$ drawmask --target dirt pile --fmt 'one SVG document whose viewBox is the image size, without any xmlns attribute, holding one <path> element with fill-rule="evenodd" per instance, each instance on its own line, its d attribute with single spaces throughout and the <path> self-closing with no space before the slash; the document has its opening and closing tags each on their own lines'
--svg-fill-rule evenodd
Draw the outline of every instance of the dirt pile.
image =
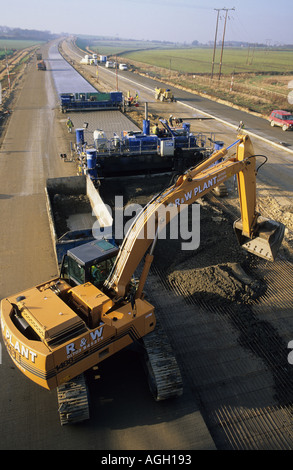
<svg viewBox="0 0 293 470">
<path fill-rule="evenodd" d="M 253 279 L 247 276 L 246 272 L 249 268 L 254 258 L 239 246 L 233 229 L 233 220 L 231 216 L 220 209 L 201 200 L 200 219 L 200 244 L 197 250 L 181 250 L 181 240 L 159 240 L 155 253 L 155 265 L 161 270 L 165 271 L 169 282 L 180 286 L 198 301 L 203 300 L 207 303 L 213 303 L 216 299 L 217 304 L 227 302 L 248 303 L 263 292 L 263 286 L 257 279 Z"/>
<path fill-rule="evenodd" d="M 264 216 L 280 222 L 285 225 L 285 235 L 280 252 L 291 262 L 293 262 L 293 201 L 292 197 L 284 197 L 280 196 L 270 197 L 268 196 L 259 198 L 259 202 L 258 203 L 260 211 Z"/>
<path fill-rule="evenodd" d="M 186 291 L 198 301 L 204 300 L 206 304 L 212 302 L 217 298 L 217 304 L 229 302 L 244 303 L 248 303 L 262 293 L 263 287 L 260 281 L 254 280 L 247 276 L 239 263 L 233 263 L 221 264 L 213 266 L 209 266 L 205 268 L 197 269 L 186 267 L 186 263 L 183 263 L 178 266 L 178 270 L 175 271 L 168 276 L 169 282 L 184 285 Z"/>
<path fill-rule="evenodd" d="M 220 208 L 210 203 L 205 199 L 197 200 L 200 204 L 200 242 L 197 250 L 182 250 L 182 244 L 183 240 L 179 236 L 178 240 L 159 240 L 156 249 L 156 258 L 160 264 L 169 274 L 178 269 L 179 264 L 186 262 L 185 268 L 187 268 L 189 263 L 190 267 L 197 269 L 215 265 L 235 262 L 243 264 L 250 261 L 250 256 L 246 251 L 242 250 L 238 244 L 233 228 L 234 219 L 230 214 L 225 212 Z"/>
</svg>

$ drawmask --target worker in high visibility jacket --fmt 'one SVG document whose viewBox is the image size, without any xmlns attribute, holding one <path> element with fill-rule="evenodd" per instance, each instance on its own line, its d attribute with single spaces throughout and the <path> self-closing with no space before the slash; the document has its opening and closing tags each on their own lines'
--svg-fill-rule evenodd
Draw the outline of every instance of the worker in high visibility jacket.
<svg viewBox="0 0 293 470">
<path fill-rule="evenodd" d="M 72 129 L 74 126 L 72 121 L 69 116 L 66 124 L 67 126 L 67 128 L 69 133 L 72 133 Z"/>
</svg>

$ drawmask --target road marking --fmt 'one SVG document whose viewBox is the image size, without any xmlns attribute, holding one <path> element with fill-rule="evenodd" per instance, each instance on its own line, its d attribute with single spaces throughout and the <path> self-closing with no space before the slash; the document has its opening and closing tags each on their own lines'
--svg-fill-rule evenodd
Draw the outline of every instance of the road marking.
<svg viewBox="0 0 293 470">
<path fill-rule="evenodd" d="M 223 124 L 237 130 L 238 126 L 237 126 L 226 121 L 213 115 L 203 111 L 188 104 L 187 104 L 180 100 L 176 100 L 176 103 L 180 104 L 208 117 L 214 119 Z M 255 133 L 247 130 L 245 132 L 251 136 L 255 138 L 259 139 L 266 143 L 274 146 L 280 149 L 280 150 L 284 150 L 292 154 L 293 154 L 293 150 L 287 148 L 266 138 L 262 137 Z M 142 87 L 152 92 L 153 92 L 153 89 L 125 77 L 121 77 L 119 74 L 119 79 L 121 78 L 128 81 L 133 83 L 139 87 Z M 106 71 L 109 73 L 113 73 L 111 74 L 115 75 L 115 73 L 108 70 Z"/>
<path fill-rule="evenodd" d="M 293 150 L 287 148 L 281 145 L 259 135 L 245 129 L 245 133 L 248 134 L 253 137 L 261 140 L 266 143 L 270 145 L 272 145 L 282 150 L 284 150 L 292 154 L 293 154 Z M 179 103 L 196 111 L 214 119 L 220 122 L 237 130 L 238 126 L 237 126 L 226 121 L 220 118 L 214 116 L 210 114 L 206 113 L 183 102 L 179 101 L 176 102 Z"/>
</svg>

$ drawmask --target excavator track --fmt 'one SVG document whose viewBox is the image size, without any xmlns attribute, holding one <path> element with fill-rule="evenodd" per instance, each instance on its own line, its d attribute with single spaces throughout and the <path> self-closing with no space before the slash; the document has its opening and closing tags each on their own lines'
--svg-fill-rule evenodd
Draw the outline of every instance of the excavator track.
<svg viewBox="0 0 293 470">
<path fill-rule="evenodd" d="M 143 338 L 146 360 L 146 364 L 149 386 L 153 396 L 156 401 L 159 401 L 175 397 L 181 396 L 183 392 L 183 387 L 181 373 L 167 336 L 158 321 L 154 331 Z"/>
<path fill-rule="evenodd" d="M 57 393 L 59 408 L 58 408 L 60 419 L 61 425 L 74 424 L 89 419 L 89 406 L 87 385 L 85 380 L 84 373 L 67 382 L 57 388 Z"/>
</svg>

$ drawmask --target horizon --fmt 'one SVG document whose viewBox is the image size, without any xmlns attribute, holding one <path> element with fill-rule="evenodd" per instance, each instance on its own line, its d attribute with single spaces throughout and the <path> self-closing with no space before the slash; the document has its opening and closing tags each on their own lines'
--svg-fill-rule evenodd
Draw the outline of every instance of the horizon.
<svg viewBox="0 0 293 470">
<path fill-rule="evenodd" d="M 194 40 L 191 42 L 173 42 L 169 40 L 147 39 L 142 39 L 116 36 L 116 37 L 110 35 L 108 36 L 104 35 L 100 36 L 82 34 L 64 33 L 55 33 L 48 30 L 30 29 L 24 28 L 17 26 L 12 27 L 7 25 L 0 25 L 0 40 L 5 41 L 14 40 L 18 39 L 17 35 L 9 37 L 10 36 L 4 36 L 5 33 L 12 33 L 17 30 L 19 33 L 19 40 L 37 40 L 32 36 L 22 37 L 21 32 L 31 33 L 37 33 L 58 38 L 59 37 L 70 36 L 82 38 L 87 38 L 98 41 L 123 42 L 140 42 L 145 43 L 149 42 L 154 43 L 176 45 L 197 47 L 200 46 L 213 47 L 215 41 L 209 41 L 204 43 Z M 232 39 L 228 40 L 225 40 L 225 47 L 236 47 L 249 46 L 270 48 L 289 47 L 293 47 L 293 41 L 290 43 L 269 43 L 271 44 L 266 43 L 242 41 Z M 217 46 L 222 45 L 222 40 L 217 39 Z M 1 37 L 1 33 L 3 33 L 3 37 Z M 45 41 L 49 39 L 42 39 Z"/>
<path fill-rule="evenodd" d="M 264 44 L 268 46 L 292 43 L 291 20 L 293 9 L 292 3 L 287 0 L 260 0 L 256 2 L 252 0 L 246 0 L 245 4 L 239 0 L 235 0 L 231 6 L 223 7 L 212 0 L 208 0 L 203 4 L 202 0 L 144 0 L 143 4 L 140 0 L 112 0 L 111 4 L 100 0 L 84 0 L 82 4 L 76 0 L 52 0 L 48 2 L 44 0 L 10 0 L 9 7 L 1 11 L 1 22 L 11 28 L 32 29 L 42 31 L 49 31 L 53 34 L 86 35 L 92 36 L 127 37 L 139 41 L 155 41 L 190 44 L 194 41 L 204 44 L 214 42 L 218 9 L 219 15 L 217 41 L 221 41 L 226 23 L 225 42 L 235 41 L 253 44 L 257 43 Z"/>
</svg>

